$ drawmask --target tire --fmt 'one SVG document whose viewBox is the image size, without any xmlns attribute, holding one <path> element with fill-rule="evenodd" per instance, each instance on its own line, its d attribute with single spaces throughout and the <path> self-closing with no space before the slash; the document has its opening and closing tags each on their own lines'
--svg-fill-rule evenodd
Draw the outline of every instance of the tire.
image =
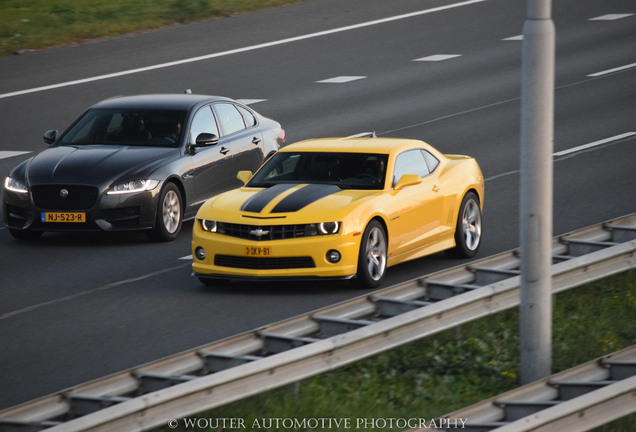
<svg viewBox="0 0 636 432">
<path fill-rule="evenodd" d="M 43 233 L 42 231 L 34 231 L 27 229 L 20 229 L 8 228 L 10 233 L 15 239 L 22 240 L 36 240 L 40 238 Z"/>
<path fill-rule="evenodd" d="M 174 183 L 167 183 L 162 190 L 159 197 L 156 215 L 155 227 L 151 231 L 149 235 L 152 240 L 167 242 L 174 240 L 178 235 L 181 229 L 183 214 L 183 204 L 180 191 Z"/>
<path fill-rule="evenodd" d="M 475 256 L 478 251 L 481 244 L 482 234 L 482 216 L 478 196 L 473 192 L 468 192 L 463 199 L 459 210 L 457 223 L 455 233 L 455 238 L 456 246 L 452 249 L 446 251 L 447 255 L 457 258 L 471 258 Z"/>
<path fill-rule="evenodd" d="M 382 225 L 377 220 L 372 220 L 367 226 L 361 239 L 356 278 L 354 283 L 363 288 L 374 288 L 380 285 L 384 279 L 386 274 L 387 254 L 387 239 L 385 231 Z"/>
</svg>

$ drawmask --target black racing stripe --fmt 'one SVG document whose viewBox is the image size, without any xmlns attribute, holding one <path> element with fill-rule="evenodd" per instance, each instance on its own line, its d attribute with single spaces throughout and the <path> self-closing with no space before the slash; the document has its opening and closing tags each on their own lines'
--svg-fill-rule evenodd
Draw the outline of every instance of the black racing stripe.
<svg viewBox="0 0 636 432">
<path fill-rule="evenodd" d="M 253 195 L 245 201 L 241 208 L 241 211 L 261 212 L 266 205 L 279 195 L 289 189 L 296 186 L 295 184 L 278 184 L 261 191 Z"/>
<path fill-rule="evenodd" d="M 295 212 L 312 203 L 322 198 L 340 191 L 341 190 L 338 186 L 332 185 L 310 184 L 292 193 L 279 202 L 271 212 L 274 213 Z"/>
</svg>

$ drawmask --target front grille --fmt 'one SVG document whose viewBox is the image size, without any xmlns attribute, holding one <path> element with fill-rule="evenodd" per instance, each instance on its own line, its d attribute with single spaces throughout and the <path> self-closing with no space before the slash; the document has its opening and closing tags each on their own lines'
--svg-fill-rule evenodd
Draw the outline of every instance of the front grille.
<svg viewBox="0 0 636 432">
<path fill-rule="evenodd" d="M 311 257 L 281 257 L 277 258 L 245 257 L 222 255 L 216 255 L 214 262 L 216 266 L 258 270 L 290 269 L 307 268 L 315 268 L 315 263 Z"/>
<path fill-rule="evenodd" d="M 92 208 L 95 204 L 98 196 L 98 188 L 90 186 L 66 185 L 43 185 L 41 186 L 33 186 L 31 189 L 34 202 L 37 207 L 49 210 L 84 210 Z M 63 193 L 63 189 L 67 191 L 67 195 Z M 66 197 L 61 196 L 66 195 Z"/>
<path fill-rule="evenodd" d="M 289 239 L 312 236 L 317 234 L 315 225 L 311 224 L 283 225 L 270 225 L 260 226 L 217 222 L 217 233 L 248 240 L 261 241 Z"/>
</svg>

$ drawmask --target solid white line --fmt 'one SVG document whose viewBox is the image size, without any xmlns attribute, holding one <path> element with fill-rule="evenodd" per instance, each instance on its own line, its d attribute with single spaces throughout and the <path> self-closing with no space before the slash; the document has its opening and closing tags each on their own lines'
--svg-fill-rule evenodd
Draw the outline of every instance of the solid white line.
<svg viewBox="0 0 636 432">
<path fill-rule="evenodd" d="M 562 156 L 573 153 L 588 149 L 594 147 L 602 145 L 610 142 L 615 141 L 632 136 L 636 135 L 636 132 L 628 132 L 623 134 L 622 134 L 601 140 L 586 144 L 566 150 L 554 153 L 553 156 Z"/>
<path fill-rule="evenodd" d="M 266 48 L 284 44 L 318 37 L 376 25 L 427 14 L 487 1 L 488 0 L 469 0 L 461 2 L 429 9 L 414 12 L 338 28 L 275 41 L 206 55 L 144 67 L 81 79 L 8 93 L 0 94 L 0 99 L 81 84 L 118 77 L 195 62 Z"/>
<path fill-rule="evenodd" d="M 609 74 L 623 70 L 624 70 L 636 67 L 636 63 L 632 63 L 627 65 L 607 70 L 587 75 L 589 77 L 595 77 Z"/>
<path fill-rule="evenodd" d="M 184 256 L 179 258 L 179 260 L 193 260 L 193 256 L 191 255 L 187 255 L 189 256 Z"/>
</svg>

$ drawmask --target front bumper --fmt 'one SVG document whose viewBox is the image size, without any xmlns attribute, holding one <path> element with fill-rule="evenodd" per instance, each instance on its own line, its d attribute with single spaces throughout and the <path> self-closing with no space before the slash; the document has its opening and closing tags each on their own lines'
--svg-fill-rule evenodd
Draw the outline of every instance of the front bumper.
<svg viewBox="0 0 636 432">
<path fill-rule="evenodd" d="M 3 204 L 4 220 L 8 228 L 19 230 L 46 231 L 105 231 L 136 230 L 152 228 L 155 222 L 156 200 L 154 191 L 146 191 L 134 194 L 109 195 L 95 191 L 95 197 L 90 204 L 69 202 L 61 204 L 56 197 L 45 200 L 35 199 L 31 191 L 27 193 L 17 193 L 5 190 Z M 76 223 L 58 222 L 44 222 L 42 215 L 50 212 L 65 213 L 85 213 L 85 222 Z"/>
<path fill-rule="evenodd" d="M 195 276 L 204 278 L 247 279 L 311 279 L 334 278 L 340 279 L 353 277 L 357 271 L 360 236 L 352 234 L 338 234 L 289 239 L 260 241 L 248 240 L 205 231 L 201 228 L 200 221 L 196 220 L 193 226 L 192 252 L 193 256 L 193 271 Z M 339 251 L 340 259 L 337 263 L 328 262 L 327 253 L 333 250 Z M 199 259 L 197 251 L 201 247 L 205 252 L 205 259 Z M 267 255 L 249 256 L 259 252 L 267 251 Z"/>
</svg>

